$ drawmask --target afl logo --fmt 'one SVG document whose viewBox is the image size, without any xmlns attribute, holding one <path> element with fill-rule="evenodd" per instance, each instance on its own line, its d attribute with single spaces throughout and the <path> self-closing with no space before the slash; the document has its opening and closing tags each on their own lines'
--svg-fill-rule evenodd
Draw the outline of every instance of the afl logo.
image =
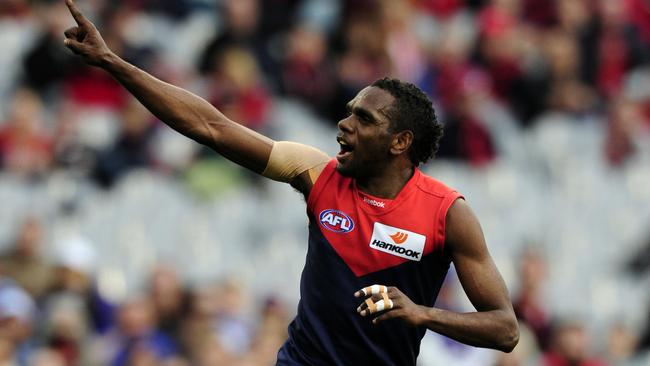
<svg viewBox="0 0 650 366">
<path fill-rule="evenodd" d="M 341 233 L 346 233 L 352 231 L 354 228 L 354 223 L 350 217 L 346 214 L 340 211 L 332 209 L 328 209 L 321 212 L 319 216 L 319 220 L 322 226 L 327 229 L 334 232 Z"/>
</svg>

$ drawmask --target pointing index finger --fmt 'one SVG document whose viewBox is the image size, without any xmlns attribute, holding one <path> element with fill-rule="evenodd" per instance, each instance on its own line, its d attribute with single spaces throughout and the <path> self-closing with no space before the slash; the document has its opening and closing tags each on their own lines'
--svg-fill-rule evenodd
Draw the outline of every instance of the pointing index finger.
<svg viewBox="0 0 650 366">
<path fill-rule="evenodd" d="M 79 10 L 74 3 L 73 0 L 65 0 L 65 2 L 72 16 L 75 20 L 79 26 L 80 26 L 84 25 L 88 23 L 87 19 L 84 16 Z"/>
</svg>

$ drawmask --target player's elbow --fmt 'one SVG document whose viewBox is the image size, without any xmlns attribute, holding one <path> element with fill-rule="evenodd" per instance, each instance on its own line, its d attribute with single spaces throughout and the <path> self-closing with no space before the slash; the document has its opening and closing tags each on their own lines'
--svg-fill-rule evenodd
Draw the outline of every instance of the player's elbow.
<svg viewBox="0 0 650 366">
<path fill-rule="evenodd" d="M 519 328 L 518 323 L 514 315 L 505 320 L 504 321 L 503 328 L 504 328 L 500 338 L 499 343 L 498 349 L 506 353 L 509 353 L 513 351 L 519 340 Z"/>
<path fill-rule="evenodd" d="M 211 119 L 202 118 L 193 131 L 196 137 L 192 139 L 204 145 L 214 149 L 219 148 L 223 143 L 223 121 L 215 121 Z"/>
</svg>

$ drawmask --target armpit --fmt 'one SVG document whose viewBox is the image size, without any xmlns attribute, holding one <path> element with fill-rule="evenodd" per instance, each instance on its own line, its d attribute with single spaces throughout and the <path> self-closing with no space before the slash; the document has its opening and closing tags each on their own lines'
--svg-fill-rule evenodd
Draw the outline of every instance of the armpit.
<svg viewBox="0 0 650 366">
<path fill-rule="evenodd" d="M 309 172 L 309 176 L 312 183 L 316 180 L 320 171 L 318 168 L 322 168 L 331 159 L 328 155 L 321 151 L 313 147 L 299 143 L 284 141 L 279 141 L 274 143 L 266 168 L 262 173 L 263 176 L 277 181 L 289 183 L 304 172 Z"/>
</svg>

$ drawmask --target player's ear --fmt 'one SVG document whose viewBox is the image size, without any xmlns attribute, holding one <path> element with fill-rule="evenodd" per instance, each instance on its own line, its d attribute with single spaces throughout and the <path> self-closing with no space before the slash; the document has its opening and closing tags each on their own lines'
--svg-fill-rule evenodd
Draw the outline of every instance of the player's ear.
<svg viewBox="0 0 650 366">
<path fill-rule="evenodd" d="M 395 155 L 399 155 L 408 151 L 412 144 L 414 136 L 412 131 L 408 130 L 404 130 L 397 133 L 393 134 L 393 138 L 391 142 L 390 152 Z"/>
</svg>

